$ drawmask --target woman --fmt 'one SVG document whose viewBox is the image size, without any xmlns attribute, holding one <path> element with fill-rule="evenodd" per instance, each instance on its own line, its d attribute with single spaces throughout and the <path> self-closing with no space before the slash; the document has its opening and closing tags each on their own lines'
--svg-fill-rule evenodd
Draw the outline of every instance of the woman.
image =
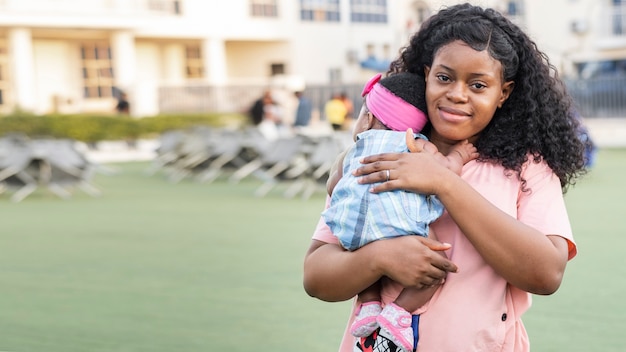
<svg viewBox="0 0 626 352">
<path fill-rule="evenodd" d="M 441 243 L 413 235 L 373 242 L 356 251 L 343 251 L 323 222 L 319 223 L 305 259 L 304 286 L 309 295 L 327 301 L 348 300 L 380 278 L 387 277 L 400 284 L 388 280 L 383 290 L 383 303 L 392 302 L 403 287 L 427 288 L 439 286 L 428 306 L 413 319 L 418 351 L 529 351 L 529 341 L 520 317 L 531 305 L 530 294 L 553 294 L 560 286 L 568 260 L 575 256 L 576 249 L 563 198 L 565 191 L 584 171 L 583 146 L 576 134 L 577 122 L 570 113 L 570 101 L 547 58 L 522 30 L 494 10 L 463 4 L 444 9 L 429 19 L 392 64 L 390 74 L 407 71 L 424 76 L 429 123 L 423 132 L 438 149 L 427 148 L 414 153 L 389 153 L 364 158 L 363 166 L 354 173 L 376 193 L 399 189 L 437 196 L 448 210 L 432 227 Z M 480 158 L 466 164 L 460 176 L 439 165 L 434 158 L 436 151 L 446 155 L 455 144 L 466 139 L 475 144 Z M 383 344 L 394 351 L 398 347 L 374 333 L 371 337 L 357 340 L 345 333 L 340 351 L 377 349 Z M 447 259 L 436 252 L 445 251 Z"/>
</svg>

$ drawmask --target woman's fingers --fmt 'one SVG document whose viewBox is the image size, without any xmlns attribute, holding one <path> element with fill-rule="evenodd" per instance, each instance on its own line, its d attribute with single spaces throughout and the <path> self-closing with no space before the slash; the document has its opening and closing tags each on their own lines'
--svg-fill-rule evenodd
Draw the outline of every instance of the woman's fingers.
<svg viewBox="0 0 626 352">
<path fill-rule="evenodd" d="M 457 272 L 458 268 L 455 264 L 445 257 L 441 256 L 438 258 L 434 258 L 431 264 L 438 269 L 445 273 L 450 272 Z M 443 243 L 433 239 L 426 237 L 419 237 L 419 239 L 425 246 L 434 251 L 443 251 L 451 248 L 451 245 L 448 243 Z M 437 278 L 441 278 L 443 277 L 435 276 Z"/>
<path fill-rule="evenodd" d="M 412 287 L 421 288 L 440 284 L 446 277 L 449 272 L 455 272 L 457 269 L 456 265 L 448 260 L 443 256 L 436 252 L 450 248 L 450 244 L 445 244 L 416 235 L 412 236 L 401 236 L 394 239 L 390 239 L 382 241 L 375 241 L 369 245 L 374 245 L 378 247 L 377 253 L 382 253 L 381 257 L 383 261 L 383 275 L 386 275 L 406 287 Z"/>
</svg>

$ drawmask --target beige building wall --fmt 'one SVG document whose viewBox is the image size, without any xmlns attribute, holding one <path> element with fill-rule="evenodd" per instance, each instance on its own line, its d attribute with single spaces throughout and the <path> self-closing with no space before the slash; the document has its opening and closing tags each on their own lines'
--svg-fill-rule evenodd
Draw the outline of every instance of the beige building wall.
<svg viewBox="0 0 626 352">
<path fill-rule="evenodd" d="M 340 0 L 342 15 L 340 22 L 308 22 L 300 20 L 299 1 L 277 0 L 279 17 L 273 18 L 259 18 L 250 16 L 249 0 L 179 0 L 181 14 L 154 10 L 146 4 L 159 4 L 167 9 L 175 1 L 163 0 L 149 2 L 120 0 L 68 0 L 54 3 L 42 0 L 5 0 L 0 3 L 0 44 L 5 43 L 7 52 L 0 62 L 5 62 L 9 84 L 1 110 L 17 106 L 38 113 L 51 112 L 112 111 L 116 101 L 112 98 L 88 99 L 83 97 L 80 45 L 84 42 L 102 41 L 108 43 L 112 50 L 116 85 L 129 93 L 134 115 L 141 116 L 159 113 L 159 87 L 194 85 L 270 85 L 277 82 L 290 89 L 307 85 L 329 84 L 332 80 L 343 83 L 362 83 L 372 75 L 372 71 L 362 69 L 358 63 L 371 53 L 380 59 L 393 59 L 419 26 L 422 19 L 444 6 L 465 2 L 449 0 L 388 0 L 388 22 L 384 24 L 350 22 L 350 0 Z M 575 63 L 593 60 L 626 58 L 626 36 L 610 35 L 610 10 L 613 0 L 517 0 L 523 7 L 523 16 L 513 19 L 524 28 L 563 75 L 575 74 Z M 201 50 L 204 75 L 199 78 L 186 78 L 186 45 L 198 46 Z M 471 3 L 506 11 L 509 0 L 475 0 Z M 284 64 L 285 76 L 271 78 L 271 64 Z"/>
</svg>

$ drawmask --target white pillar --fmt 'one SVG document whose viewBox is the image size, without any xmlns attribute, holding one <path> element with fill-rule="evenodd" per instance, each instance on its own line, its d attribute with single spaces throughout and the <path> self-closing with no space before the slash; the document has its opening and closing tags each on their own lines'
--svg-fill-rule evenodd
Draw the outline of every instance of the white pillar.
<svg viewBox="0 0 626 352">
<path fill-rule="evenodd" d="M 202 44 L 203 52 L 203 56 L 206 78 L 210 85 L 222 85 L 226 83 L 227 79 L 227 64 L 225 43 L 223 39 L 213 38 L 206 38 Z"/>
<path fill-rule="evenodd" d="M 185 82 L 185 59 L 184 46 L 177 44 L 166 44 L 163 48 L 163 58 L 164 82 L 167 84 L 181 84 Z"/>
<path fill-rule="evenodd" d="M 111 39 L 113 62 L 115 81 L 115 85 L 119 88 L 125 91 L 130 95 L 136 82 L 136 66 L 135 39 L 132 33 L 119 31 L 112 34 Z"/>
<path fill-rule="evenodd" d="M 13 28 L 8 32 L 9 46 L 9 52 L 12 72 L 11 79 L 13 83 L 15 102 L 17 108 L 27 111 L 34 111 L 36 107 L 35 91 L 34 64 L 32 39 L 31 30 L 24 28 Z"/>
</svg>

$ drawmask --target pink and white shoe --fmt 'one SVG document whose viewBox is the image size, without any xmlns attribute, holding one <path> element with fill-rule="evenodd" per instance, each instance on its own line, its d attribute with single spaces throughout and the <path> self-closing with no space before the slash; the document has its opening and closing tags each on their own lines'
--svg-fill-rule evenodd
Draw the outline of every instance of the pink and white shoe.
<svg viewBox="0 0 626 352">
<path fill-rule="evenodd" d="M 372 334 L 379 326 L 377 319 L 382 310 L 381 302 L 376 301 L 359 304 L 361 305 L 356 309 L 356 316 L 354 321 L 350 328 L 350 333 L 356 337 L 366 337 Z"/>
<path fill-rule="evenodd" d="M 385 306 L 377 320 L 381 328 L 380 334 L 388 338 L 404 351 L 407 352 L 413 352 L 414 338 L 412 326 L 412 315 L 408 312 L 394 303 L 390 303 Z"/>
</svg>

